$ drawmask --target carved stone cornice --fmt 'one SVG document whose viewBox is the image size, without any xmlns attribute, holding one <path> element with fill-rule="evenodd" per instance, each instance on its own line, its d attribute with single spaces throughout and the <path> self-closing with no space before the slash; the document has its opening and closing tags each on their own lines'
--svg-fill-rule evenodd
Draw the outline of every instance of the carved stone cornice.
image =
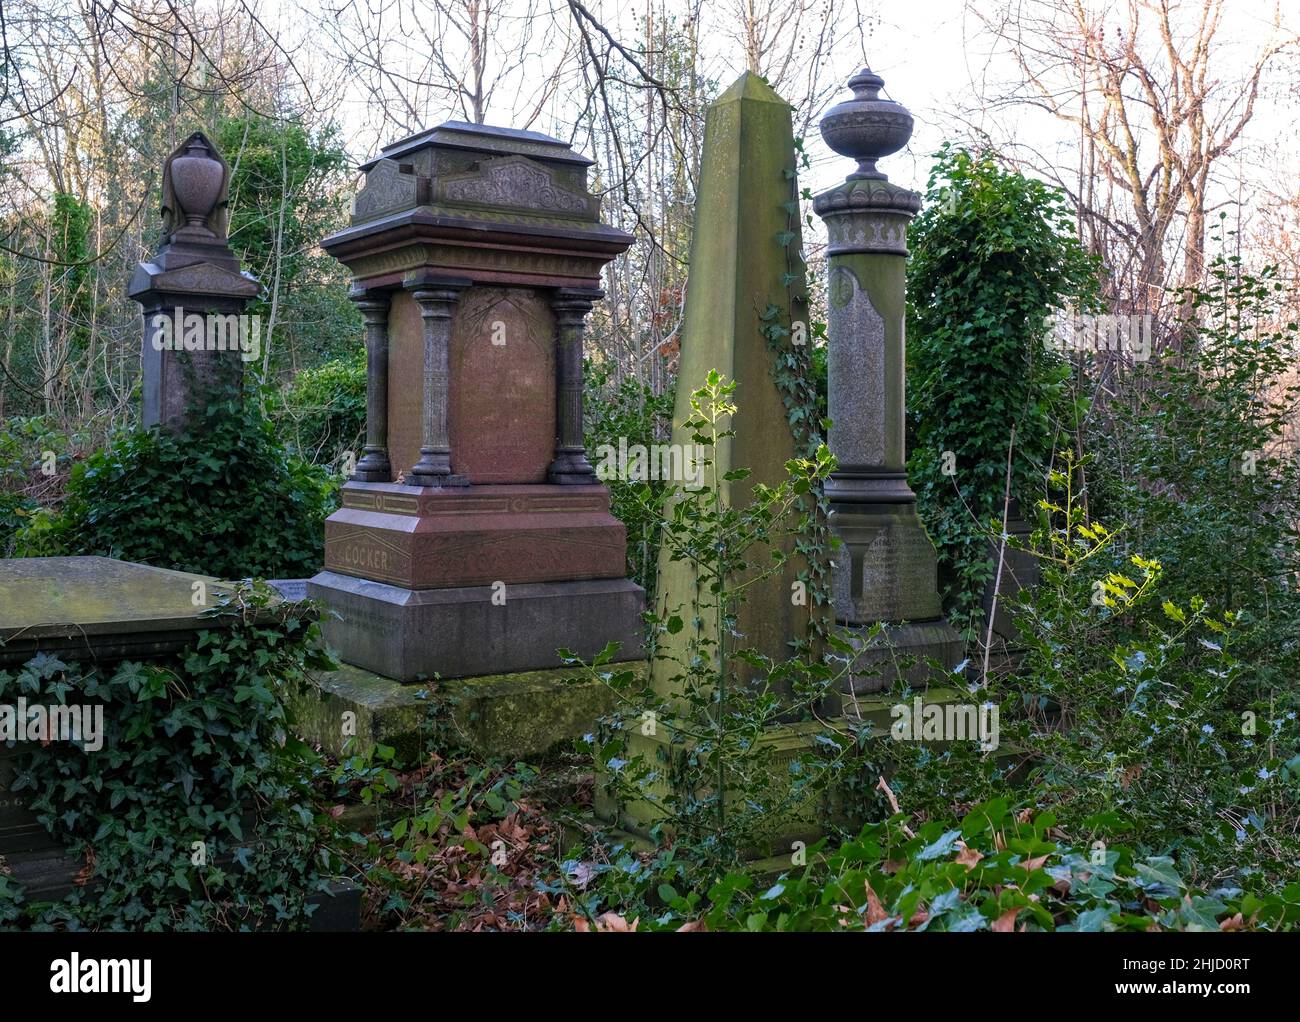
<svg viewBox="0 0 1300 1022">
<path fill-rule="evenodd" d="M 855 178 L 847 181 L 816 196 L 813 203 L 815 212 L 821 216 L 831 215 L 842 212 L 874 211 L 900 213 L 912 216 L 919 212 L 922 202 L 920 194 L 881 179 Z"/>
</svg>

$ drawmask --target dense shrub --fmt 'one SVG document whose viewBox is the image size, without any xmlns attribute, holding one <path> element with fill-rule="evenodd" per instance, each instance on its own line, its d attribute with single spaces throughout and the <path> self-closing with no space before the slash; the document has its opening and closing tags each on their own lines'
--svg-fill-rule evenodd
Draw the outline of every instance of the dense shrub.
<svg viewBox="0 0 1300 1022">
<path fill-rule="evenodd" d="M 649 386 L 629 376 L 616 383 L 612 380 L 609 366 L 587 361 L 585 365 L 584 396 L 585 440 L 589 458 L 598 466 L 597 449 L 607 444 L 617 451 L 621 437 L 630 446 L 665 442 L 671 431 L 674 398 L 672 392 L 656 395 Z M 664 482 L 655 480 L 639 481 L 614 478 L 605 481 L 610 490 L 613 514 L 627 527 L 629 575 L 647 590 L 647 604 L 652 606 L 660 541 L 660 521 L 657 509 L 664 496 Z"/>
<path fill-rule="evenodd" d="M 323 521 L 333 504 L 333 485 L 328 474 L 283 451 L 267 422 L 254 410 L 232 403 L 214 403 L 188 435 L 178 436 L 157 428 L 127 433 L 74 467 L 61 508 L 38 513 L 16 538 L 18 555 L 97 554 L 219 577 L 299 577 L 316 573 L 323 558 Z"/>
<path fill-rule="evenodd" d="M 1045 344 L 1048 316 L 1066 304 L 1089 311 L 1097 290 L 1097 263 L 1080 246 L 1063 192 L 999 165 L 991 154 L 972 154 L 945 146 L 939 153 L 929 181 L 926 206 L 909 229 L 907 340 L 910 445 L 909 476 L 925 526 L 938 549 L 945 610 L 959 631 L 978 627 L 981 596 L 995 569 L 989 554 L 990 520 L 1002 521 L 1009 445 L 1014 441 L 1009 494 L 1028 509 L 1043 489 L 1042 481 L 1062 429 L 1073 429 L 1075 416 L 1068 389 L 1069 364 Z"/>
<path fill-rule="evenodd" d="M 346 356 L 328 361 L 316 367 L 302 370 L 288 387 L 272 401 L 270 415 L 276 424 L 276 430 L 287 449 L 313 464 L 334 464 L 350 453 L 359 458 L 366 428 L 366 354 L 363 348 Z"/>
<path fill-rule="evenodd" d="M 45 417 L 11 417 L 0 424 L 0 556 L 11 556 L 18 531 L 28 524 L 39 509 L 60 500 L 74 459 L 74 451 L 82 449 L 89 443 L 84 435 L 69 436 L 53 426 Z"/>
<path fill-rule="evenodd" d="M 1300 394 L 1295 368 L 1300 329 L 1285 317 L 1293 292 L 1273 266 L 1254 274 L 1245 272 L 1236 256 L 1213 259 L 1205 287 L 1179 292 L 1190 318 L 1181 324 L 1182 350 L 1169 350 L 1116 376 L 1109 385 L 1114 394 L 1089 425 L 1086 442 L 1095 455 L 1088 475 L 1098 514 L 1122 530 L 1120 549 L 1139 552 L 1162 563 L 1164 589 L 1182 603 L 1197 597 L 1242 616 L 1238 654 L 1249 667 L 1244 681 L 1255 695 L 1300 709 L 1300 520 L 1300 465 L 1290 431 Z"/>
<path fill-rule="evenodd" d="M 1023 651 L 1015 673 L 997 678 L 980 694 L 1001 704 L 1001 747 L 1015 759 L 1028 757 L 1021 773 L 1025 796 L 1056 815 L 1060 832 L 1076 844 L 1114 836 L 1144 855 L 1172 856 L 1196 884 L 1284 885 L 1300 852 L 1294 821 L 1300 817 L 1300 727 L 1295 713 L 1244 655 L 1254 627 L 1242 614 L 1194 596 L 1184 602 L 1167 584 L 1161 563 L 1124 550 L 1119 534 L 1085 513 L 1082 496 L 1070 487 L 1078 473 L 1067 461 L 1052 480 L 1061 496 L 1040 506 L 1049 521 L 1030 544 L 1043 566 L 1043 580 L 1031 593 L 1021 594 L 1015 612 Z M 900 762 L 894 783 L 902 803 L 924 815 L 938 815 L 1009 791 L 1006 760 L 967 748 L 917 749 L 901 743 L 892 750 Z"/>
</svg>

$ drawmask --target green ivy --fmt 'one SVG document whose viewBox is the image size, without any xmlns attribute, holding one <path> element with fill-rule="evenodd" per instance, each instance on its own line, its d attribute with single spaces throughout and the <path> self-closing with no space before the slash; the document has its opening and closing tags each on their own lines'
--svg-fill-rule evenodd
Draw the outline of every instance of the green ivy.
<svg viewBox="0 0 1300 1022">
<path fill-rule="evenodd" d="M 348 356 L 329 360 L 315 367 L 302 370 L 283 391 L 273 392 L 268 402 L 268 412 L 286 449 L 312 464 L 339 464 L 349 451 L 359 459 L 366 427 L 367 356 L 364 348 L 359 347 Z"/>
<path fill-rule="evenodd" d="M 244 929 L 303 925 L 308 917 L 307 897 L 321 886 L 320 831 L 310 792 L 311 750 L 289 734 L 283 699 L 286 686 L 299 683 L 306 667 L 331 667 L 315 649 L 316 629 L 303 605 L 272 605 L 273 593 L 264 583 L 244 583 L 207 612 L 215 621 L 186 652 L 148 663 L 124 662 L 109 668 L 90 663 L 69 664 L 40 653 L 17 671 L 0 672 L 0 701 L 50 705 L 95 704 L 104 706 L 105 742 L 96 752 L 70 742 L 32 743 L 18 759 L 14 790 L 30 792 L 26 801 L 47 829 L 89 866 L 86 884 L 58 903 L 20 903 L 5 894 L 16 886 L 0 877 L 0 919 L 21 917 L 29 926 L 147 930 Z"/>
<path fill-rule="evenodd" d="M 248 403 L 220 402 L 212 404 L 194 427 L 182 437 L 158 428 L 129 432 L 74 467 L 62 507 L 37 513 L 15 538 L 18 555 L 96 554 L 223 578 L 310 576 L 316 572 L 323 559 L 323 520 L 333 507 L 334 485 L 326 473 L 284 452 L 269 425 Z"/>
<path fill-rule="evenodd" d="M 970 634 L 978 627 L 982 595 L 994 572 L 988 544 L 1001 530 L 1009 445 L 1015 432 L 1009 495 L 1031 507 L 1062 431 L 1074 431 L 1077 415 L 1068 389 L 1069 363 L 1045 344 L 1048 316 L 1067 305 L 1086 313 L 1096 304 L 1098 263 L 1080 247 L 1065 196 L 1059 190 L 1000 166 L 991 153 L 970 153 L 945 145 L 937 154 L 922 213 L 910 225 L 907 328 L 908 402 L 910 441 L 909 476 L 926 529 L 938 548 L 944 608 L 954 625 Z"/>
<path fill-rule="evenodd" d="M 825 322 L 785 323 L 781 317 L 782 309 L 809 311 L 809 296 L 814 283 L 800 253 L 793 249 L 800 210 L 800 197 L 811 200 L 811 191 L 798 192 L 797 169 L 787 167 L 784 174 L 791 193 L 783 205 L 788 225 L 775 240 L 780 245 L 786 266 L 782 281 L 785 291 L 782 302 L 769 302 L 760 316 L 762 333 L 772 360 L 770 372 L 783 401 L 798 458 L 815 461 L 828 433 L 826 382 L 827 335 Z M 794 508 L 807 518 L 807 527 L 795 536 L 795 553 L 804 560 L 798 579 L 805 584 L 813 611 L 809 620 L 809 637 L 795 637 L 794 649 L 809 649 L 809 640 L 827 639 L 828 615 L 817 611 L 831 606 L 831 552 L 839 544 L 829 526 L 829 508 L 823 479 L 816 479 L 808 490 L 797 495 Z M 795 138 L 795 161 L 807 170 L 810 164 L 802 138 Z M 796 329 L 803 330 L 803 337 L 793 336 Z"/>
</svg>

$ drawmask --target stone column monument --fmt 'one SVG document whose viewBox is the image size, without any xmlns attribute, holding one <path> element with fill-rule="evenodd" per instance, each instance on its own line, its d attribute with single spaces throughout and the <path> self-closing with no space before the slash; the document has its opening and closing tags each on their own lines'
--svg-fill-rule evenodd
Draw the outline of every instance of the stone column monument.
<svg viewBox="0 0 1300 1022">
<path fill-rule="evenodd" d="M 597 199 L 586 190 L 588 160 L 557 140 L 538 133 L 449 122 L 389 146 L 367 164 L 350 225 L 321 243 L 354 274 L 352 296 L 365 316 L 368 371 L 366 443 L 351 480 L 342 488 L 342 507 L 326 523 L 325 566 L 307 588 L 339 614 L 324 621 L 325 636 L 349 664 L 404 682 L 435 675 L 454 678 L 557 667 L 557 646 L 589 658 L 611 641 L 623 643 L 618 659 L 639 659 L 644 591 L 627 578 L 625 528 L 611 514 L 609 491 L 598 481 L 584 449 L 582 414 L 582 352 L 585 318 L 600 297 L 601 267 L 631 245 L 631 236 L 600 223 Z"/>
<path fill-rule="evenodd" d="M 158 424 L 180 432 L 215 399 L 240 397 L 244 361 L 258 356 L 261 329 L 252 330 L 243 310 L 261 289 L 257 280 L 240 269 L 239 261 L 229 247 L 227 210 L 230 170 L 219 151 L 202 132 L 194 132 L 164 163 L 162 187 L 163 240 L 152 260 L 139 264 L 128 285 L 128 295 L 143 306 L 143 340 L 142 427 Z"/>
<path fill-rule="evenodd" d="M 830 110 L 821 121 L 822 136 L 832 150 L 858 160 L 857 168 L 841 184 L 815 197 L 814 207 L 828 231 L 829 445 L 840 465 L 827 484 L 832 526 L 844 544 L 836 554 L 832 577 L 836 622 L 861 631 L 879 621 L 887 626 L 879 642 L 865 644 L 851 680 L 855 693 L 885 688 L 901 674 L 915 684 L 928 678 L 927 657 L 952 667 L 961 655 L 960 637 L 943 618 L 937 586 L 936 552 L 916 513 L 916 498 L 907 483 L 905 445 L 905 273 L 907 224 L 920 208 L 920 195 L 890 183 L 875 162 L 901 149 L 910 137 L 914 120 L 904 106 L 878 97 L 884 81 L 866 68 L 849 80 L 854 96 Z M 900 656 L 918 658 L 910 670 L 900 663 Z"/>
</svg>

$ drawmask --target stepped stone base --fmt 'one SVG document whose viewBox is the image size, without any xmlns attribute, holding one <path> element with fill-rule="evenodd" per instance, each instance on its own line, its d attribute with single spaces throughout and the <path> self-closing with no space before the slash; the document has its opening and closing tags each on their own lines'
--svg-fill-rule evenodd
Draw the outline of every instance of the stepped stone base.
<svg viewBox="0 0 1300 1022">
<path fill-rule="evenodd" d="M 853 694 L 878 692 L 891 687 L 899 679 L 913 688 L 953 680 L 945 675 L 960 662 L 964 644 L 955 629 L 944 619 L 886 625 L 878 636 L 868 639 L 866 627 L 858 626 L 848 632 L 848 641 L 859 651 L 847 680 L 844 698 L 847 710 Z M 940 665 L 937 672 L 931 662 Z"/>
<path fill-rule="evenodd" d="M 571 668 L 501 674 L 438 682 L 427 685 L 410 685 L 346 664 L 341 670 L 316 675 L 310 685 L 290 696 L 290 709 L 298 735 L 335 756 L 365 754 L 379 743 L 397 748 L 399 756 L 408 761 L 420 755 L 436 709 L 443 710 L 457 736 L 471 749 L 491 757 L 540 758 L 592 730 L 600 717 L 613 711 L 615 701 L 611 690 L 600 682 L 581 677 Z M 643 660 L 630 666 L 643 675 L 649 666 Z"/>
<path fill-rule="evenodd" d="M 335 614 L 323 615 L 322 631 L 328 644 L 341 652 L 346 662 L 401 682 L 418 682 L 436 677 L 455 678 L 553 668 L 563 664 L 555 650 L 565 648 L 588 661 L 611 641 L 620 643 L 616 661 L 641 659 L 644 590 L 628 579 L 616 579 L 414 590 L 323 570 L 308 583 L 308 595 L 325 602 Z"/>
</svg>

